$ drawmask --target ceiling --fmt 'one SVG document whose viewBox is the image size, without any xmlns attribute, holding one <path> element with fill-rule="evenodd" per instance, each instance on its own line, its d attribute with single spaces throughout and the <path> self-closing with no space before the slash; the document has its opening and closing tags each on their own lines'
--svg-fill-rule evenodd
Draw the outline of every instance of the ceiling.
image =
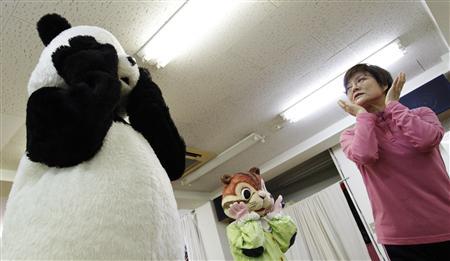
<svg viewBox="0 0 450 261">
<path fill-rule="evenodd" d="M 179 207 L 190 208 L 221 190 L 219 176 L 256 166 L 262 167 L 263 172 L 271 173 L 266 178 L 280 175 L 285 169 L 276 167 L 281 161 L 273 161 L 300 144 L 313 143 L 316 136 L 323 131 L 331 128 L 348 116 L 336 106 L 337 96 L 329 103 L 318 104 L 309 109 L 315 113 L 294 124 L 282 122 L 280 130 L 274 126 L 281 123 L 278 114 L 299 99 L 309 94 L 317 87 L 341 73 L 364 57 L 398 37 L 408 51 L 401 60 L 388 68 L 395 75 L 403 70 L 410 80 L 441 62 L 441 57 L 448 52 L 448 33 L 443 35 L 435 23 L 436 19 L 448 23 L 448 11 L 434 19 L 424 2 L 372 1 L 240 1 L 236 12 L 232 14 L 205 39 L 201 39 L 197 45 L 162 68 L 158 69 L 141 62 L 142 66 L 148 66 L 155 80 L 160 86 L 176 123 L 188 146 L 219 154 L 253 132 L 265 136 L 265 142 L 257 144 L 210 171 L 188 186 L 177 182 L 173 183 Z M 106 28 L 116 36 L 129 54 L 134 54 L 171 15 L 181 5 L 183 1 L 121 1 L 1 1 L 1 124 L 2 132 L 1 147 L 2 169 L 14 171 L 25 148 L 25 135 L 24 120 L 27 95 L 27 81 L 43 48 L 34 25 L 43 14 L 55 12 L 67 18 L 72 25 L 95 25 Z M 311 150 L 309 154 L 299 158 L 292 164 L 298 164 L 317 153 Z"/>
</svg>

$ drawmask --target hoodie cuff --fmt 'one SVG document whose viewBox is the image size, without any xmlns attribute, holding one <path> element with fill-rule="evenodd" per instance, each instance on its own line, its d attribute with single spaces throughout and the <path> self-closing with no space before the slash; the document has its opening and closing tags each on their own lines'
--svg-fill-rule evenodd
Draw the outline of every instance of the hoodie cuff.
<svg viewBox="0 0 450 261">
<path fill-rule="evenodd" d="M 271 212 L 266 215 L 267 219 L 271 220 L 274 219 L 279 219 L 284 216 L 282 213 L 282 212 L 273 213 Z"/>
<path fill-rule="evenodd" d="M 237 221 L 238 224 L 245 223 L 245 222 L 255 220 L 255 221 L 260 219 L 260 216 L 255 212 L 253 211 L 249 213 L 244 216 L 238 220 Z"/>
</svg>

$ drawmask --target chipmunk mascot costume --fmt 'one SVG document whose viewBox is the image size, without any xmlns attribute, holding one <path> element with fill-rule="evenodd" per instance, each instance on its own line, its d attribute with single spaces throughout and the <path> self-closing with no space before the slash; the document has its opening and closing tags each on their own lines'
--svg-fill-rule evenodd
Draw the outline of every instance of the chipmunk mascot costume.
<svg viewBox="0 0 450 261">
<path fill-rule="evenodd" d="M 172 120 L 159 88 L 153 81 L 148 71 L 138 67 L 135 60 L 127 54 L 118 41 L 110 32 L 95 26 L 71 26 L 66 19 L 56 14 L 50 14 L 41 18 L 37 25 L 40 38 L 45 46 L 28 83 L 28 97 L 26 121 L 27 137 L 26 153 L 21 159 L 5 211 L 2 242 L 2 260 L 173 260 L 182 259 L 184 243 L 176 203 L 170 181 L 179 178 L 184 171 L 185 145 Z"/>
<path fill-rule="evenodd" d="M 241 172 L 230 175 L 226 175 L 222 177 L 222 181 L 225 185 L 222 196 L 222 206 L 226 215 L 234 220 L 227 228 L 227 234 L 231 249 L 232 254 L 235 260 L 286 260 L 284 254 L 295 241 L 297 230 L 296 226 L 290 217 L 282 214 L 282 197 L 280 195 L 275 202 L 272 196 L 266 189 L 258 168 L 253 168 L 246 172 Z"/>
</svg>

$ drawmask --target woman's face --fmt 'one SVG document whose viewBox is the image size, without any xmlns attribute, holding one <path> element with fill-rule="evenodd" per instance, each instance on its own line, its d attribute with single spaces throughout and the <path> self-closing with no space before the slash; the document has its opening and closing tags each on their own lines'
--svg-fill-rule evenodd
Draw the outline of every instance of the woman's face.
<svg viewBox="0 0 450 261">
<path fill-rule="evenodd" d="M 350 79 L 346 88 L 346 93 L 348 98 L 351 102 L 364 107 L 379 102 L 381 97 L 384 100 L 385 95 L 384 92 L 387 88 L 387 86 L 382 87 L 378 83 L 374 77 L 370 74 L 366 72 L 356 72 Z"/>
</svg>

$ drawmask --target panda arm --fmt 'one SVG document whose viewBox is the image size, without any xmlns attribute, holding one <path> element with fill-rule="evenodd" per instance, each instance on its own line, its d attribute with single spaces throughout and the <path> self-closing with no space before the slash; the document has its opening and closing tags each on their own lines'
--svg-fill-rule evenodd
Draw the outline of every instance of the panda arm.
<svg viewBox="0 0 450 261">
<path fill-rule="evenodd" d="M 183 174 L 185 166 L 185 155 L 186 147 L 184 141 L 180 135 L 170 115 L 169 110 L 165 103 L 161 92 L 159 88 L 152 80 L 148 71 L 139 67 L 140 75 L 137 84 L 131 92 L 129 96 L 127 110 L 131 126 L 143 135 L 150 144 L 162 165 L 165 169 L 171 181 L 176 180 Z"/>
<path fill-rule="evenodd" d="M 93 157 L 101 147 L 104 138 L 112 122 L 114 106 L 119 97 L 120 83 L 105 73 L 99 72 L 89 72 L 87 78 L 87 83 L 79 83 L 66 89 L 54 87 L 44 87 L 34 92 L 28 100 L 26 121 L 27 133 L 27 154 L 31 161 L 43 163 L 49 166 L 66 167 L 76 165 Z"/>
</svg>

